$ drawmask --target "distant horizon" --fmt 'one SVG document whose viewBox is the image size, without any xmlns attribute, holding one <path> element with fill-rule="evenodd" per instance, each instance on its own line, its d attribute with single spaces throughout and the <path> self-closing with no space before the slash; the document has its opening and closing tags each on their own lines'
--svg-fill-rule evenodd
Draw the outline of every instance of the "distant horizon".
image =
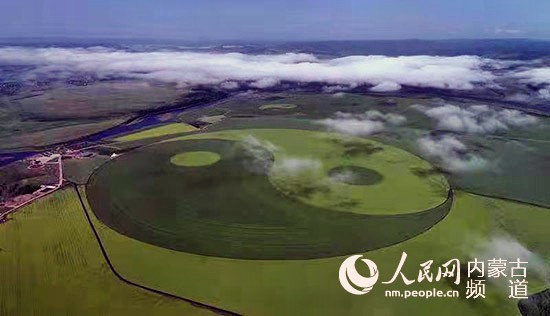
<svg viewBox="0 0 550 316">
<path fill-rule="evenodd" d="M 78 48 L 87 49 L 95 47 L 105 47 L 118 50 L 147 52 L 156 50 L 231 53 L 241 53 L 245 55 L 268 55 L 290 53 L 305 53 L 322 58 L 329 58 L 351 56 L 381 55 L 386 56 L 415 56 L 419 55 L 448 56 L 473 55 L 494 58 L 514 59 L 523 60 L 541 58 L 547 58 L 550 54 L 550 41 L 524 38 L 506 39 L 433 39 L 339 40 L 204 40 L 177 40 L 137 38 L 85 38 L 63 37 L 30 37 L 26 38 L 0 38 L 0 47 L 55 48 Z"/>
<path fill-rule="evenodd" d="M 550 1 L 544 0 L 521 1 L 515 0 L 450 1 L 430 0 L 347 0 L 338 2 L 327 0 L 298 0 L 258 1 L 239 0 L 229 1 L 218 0 L 186 1 L 166 0 L 155 2 L 145 0 L 93 1 L 51 0 L 0 1 L 0 37 L 74 38 L 147 39 L 206 42 L 218 41 L 293 41 L 360 40 L 393 40 L 416 39 L 434 40 L 453 39 L 504 39 L 525 38 L 550 41 Z"/>
<path fill-rule="evenodd" d="M 457 38 L 392 38 L 386 39 L 376 38 L 354 39 L 287 39 L 219 39 L 187 39 L 165 38 L 129 37 L 89 37 L 67 36 L 19 36 L 15 37 L 5 36 L 0 36 L 0 41 L 11 41 L 15 42 L 22 41 L 60 41 L 64 40 L 69 41 L 137 41 L 160 42 L 202 43 L 218 43 L 222 44 L 229 43 L 238 43 L 242 44 L 251 43 L 304 43 L 327 42 L 389 42 L 412 41 L 441 42 L 450 41 L 499 41 L 504 42 L 521 41 L 550 42 L 550 38 L 533 38 L 527 37 L 505 38 L 490 37 L 478 38 L 473 37 Z"/>
</svg>

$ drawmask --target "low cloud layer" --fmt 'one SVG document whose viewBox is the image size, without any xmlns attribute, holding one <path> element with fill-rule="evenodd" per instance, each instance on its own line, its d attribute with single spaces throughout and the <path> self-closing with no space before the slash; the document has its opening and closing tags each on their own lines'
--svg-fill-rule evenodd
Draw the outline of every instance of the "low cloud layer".
<svg viewBox="0 0 550 316">
<path fill-rule="evenodd" d="M 251 135 L 247 135 L 240 143 L 242 147 L 252 159 L 245 160 L 246 168 L 251 171 L 258 174 L 266 174 L 271 172 L 279 177 L 289 178 L 312 177 L 314 174 L 316 178 L 322 168 L 322 164 L 319 160 L 302 157 L 287 156 L 279 147 L 268 141 L 259 139 Z M 274 166 L 274 153 L 280 153 L 281 157 Z"/>
<path fill-rule="evenodd" d="M 341 171 L 334 173 L 330 175 L 330 179 L 331 179 L 337 182 L 346 183 L 353 183 L 359 179 L 359 176 L 354 172 L 350 170 L 341 170 Z"/>
<path fill-rule="evenodd" d="M 278 147 L 270 142 L 257 139 L 257 138 L 251 135 L 249 135 L 243 139 L 241 143 L 245 151 L 249 154 L 252 159 L 250 160 L 245 160 L 245 167 L 249 170 L 257 174 L 265 174 L 269 172 L 274 159 L 273 156 L 274 153 L 279 150 Z"/>
<path fill-rule="evenodd" d="M 335 118 L 330 118 L 317 121 L 317 123 L 324 125 L 330 130 L 353 136 L 364 136 L 373 134 L 384 130 L 386 124 L 397 125 L 404 123 L 406 121 L 406 117 L 398 114 L 390 113 L 385 114 L 376 110 L 372 110 L 361 114 L 338 112 L 335 114 Z"/>
<path fill-rule="evenodd" d="M 494 109 L 484 105 L 476 105 L 465 107 L 460 107 L 455 105 L 448 104 L 435 107 L 428 107 L 420 105 L 413 105 L 413 108 L 417 109 L 436 121 L 436 126 L 440 129 L 462 133 L 475 133 L 484 134 L 507 130 L 512 127 L 524 127 L 534 125 L 538 121 L 536 117 L 526 114 L 516 110 L 504 109 Z"/>
<path fill-rule="evenodd" d="M 541 67 L 539 68 L 531 69 L 518 72 L 514 74 L 514 77 L 520 78 L 522 81 L 533 84 L 538 85 L 550 85 L 550 67 Z"/>
<path fill-rule="evenodd" d="M 369 90 L 376 92 L 383 92 L 396 91 L 401 89 L 401 85 L 395 82 L 391 81 L 388 81 L 377 84 Z"/>
<path fill-rule="evenodd" d="M 402 56 L 398 57 L 376 56 L 350 56 L 332 59 L 320 59 L 311 54 L 291 53 L 272 55 L 250 55 L 239 53 L 218 53 L 175 51 L 164 51 L 136 52 L 99 47 L 93 48 L 40 48 L 2 47 L 0 51 L 0 65 L 22 65 L 34 67 L 25 74 L 30 79 L 41 74 L 68 76 L 76 72 L 85 73 L 92 73 L 100 77 L 123 77 L 155 80 L 183 85 L 208 84 L 216 84 L 235 89 L 237 82 L 248 82 L 252 87 L 263 88 L 273 86 L 282 81 L 304 82 L 322 82 L 332 85 L 355 86 L 365 84 L 372 85 L 372 91 L 398 91 L 402 85 L 448 89 L 472 89 L 478 84 L 486 84 L 496 77 L 487 69 L 494 61 L 475 56 L 442 57 L 438 56 Z"/>
<path fill-rule="evenodd" d="M 488 167 L 488 162 L 480 156 L 468 152 L 468 149 L 466 145 L 454 136 L 446 135 L 441 137 L 434 137 L 428 136 L 421 138 L 417 141 L 420 150 L 424 155 L 436 160 L 439 166 L 447 171 L 456 172 L 473 172 L 482 170 Z"/>
<path fill-rule="evenodd" d="M 322 171 L 323 171 L 323 166 L 321 161 L 307 157 L 299 157 L 285 156 L 278 160 L 278 161 L 273 167 L 270 175 L 272 180 L 275 184 L 275 186 L 287 194 L 300 197 L 308 196 L 317 192 L 324 191 L 326 192 L 327 188 L 327 179 Z"/>
<path fill-rule="evenodd" d="M 471 256 L 480 260 L 487 261 L 495 258 L 507 260 L 509 262 L 520 260 L 528 263 L 523 265 L 527 267 L 527 275 L 531 276 L 535 275 L 540 279 L 546 282 L 550 282 L 550 269 L 546 264 L 543 258 L 538 254 L 528 249 L 520 242 L 512 236 L 505 234 L 501 234 L 497 235 L 494 235 L 487 239 L 483 239 L 477 242 L 475 249 Z M 505 284 L 507 290 L 509 284 Z"/>
<path fill-rule="evenodd" d="M 276 165 L 276 172 L 286 175 L 302 175 L 305 173 L 317 173 L 322 167 L 322 163 L 318 160 L 311 159 L 307 158 L 295 157 L 285 157 L 281 159 L 281 162 Z"/>
</svg>

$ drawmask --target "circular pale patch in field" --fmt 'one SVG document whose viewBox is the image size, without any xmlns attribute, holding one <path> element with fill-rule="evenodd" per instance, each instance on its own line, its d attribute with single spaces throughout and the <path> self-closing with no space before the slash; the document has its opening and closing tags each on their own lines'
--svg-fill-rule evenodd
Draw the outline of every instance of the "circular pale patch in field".
<svg viewBox="0 0 550 316">
<path fill-rule="evenodd" d="M 214 152 L 204 151 L 192 151 L 190 152 L 185 152 L 177 154 L 171 157 L 170 160 L 171 163 L 178 166 L 193 167 L 197 167 L 210 165 L 215 163 L 220 160 L 220 155 Z"/>
<path fill-rule="evenodd" d="M 224 115 L 212 115 L 210 116 L 203 116 L 198 119 L 200 121 L 206 123 L 213 124 L 221 122 L 222 120 L 226 118 L 226 116 Z"/>
<path fill-rule="evenodd" d="M 262 105 L 258 108 L 261 110 L 280 109 L 280 110 L 287 109 L 293 109 L 297 107 L 295 104 L 264 104 L 266 105 Z"/>
<path fill-rule="evenodd" d="M 228 130 L 183 137 L 139 148 L 103 165 L 91 178 L 86 188 L 87 197 L 93 211 L 99 220 L 118 232 L 144 242 L 174 250 L 209 256 L 245 259 L 304 259 L 328 257 L 365 252 L 398 243 L 418 235 L 437 223 L 450 211 L 452 195 L 439 196 L 436 205 L 431 205 L 429 186 L 422 188 L 423 177 L 402 186 L 414 191 L 417 199 L 415 206 L 428 206 L 424 208 L 402 209 L 416 202 L 399 190 L 405 169 L 395 167 L 394 176 L 383 162 L 387 160 L 394 166 L 418 159 L 406 153 L 385 148 L 381 151 L 366 147 L 358 154 L 354 151 L 359 144 L 353 144 L 353 155 L 358 155 L 355 166 L 364 161 L 385 176 L 377 185 L 353 186 L 328 180 L 327 171 L 334 167 L 345 165 L 342 151 L 351 149 L 327 137 L 327 133 L 311 131 L 263 129 L 259 130 Z M 220 157 L 217 162 L 197 168 L 180 167 L 171 161 L 181 153 L 212 152 Z M 312 180 L 317 180 L 317 171 L 321 177 L 321 186 L 312 185 L 301 178 L 288 175 L 311 170 Z M 384 214 L 369 214 L 369 205 L 376 208 L 395 206 Z M 380 158 L 367 160 L 367 152 Z M 408 200 L 408 204 L 402 204 L 401 195 Z M 302 158 L 304 153 L 310 153 L 311 158 Z M 375 187 L 381 186 L 385 195 Z"/>
<path fill-rule="evenodd" d="M 347 184 L 354 185 L 372 185 L 378 183 L 383 180 L 383 176 L 378 172 L 374 170 L 365 167 L 353 166 L 339 166 L 333 168 L 329 170 L 328 174 L 333 180 Z"/>
</svg>

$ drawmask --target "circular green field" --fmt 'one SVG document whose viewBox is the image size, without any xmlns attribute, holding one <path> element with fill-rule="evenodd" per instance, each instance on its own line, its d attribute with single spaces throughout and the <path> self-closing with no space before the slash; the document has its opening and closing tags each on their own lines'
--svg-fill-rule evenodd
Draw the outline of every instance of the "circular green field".
<svg viewBox="0 0 550 316">
<path fill-rule="evenodd" d="M 193 135 L 140 148 L 106 164 L 93 175 L 87 187 L 87 195 L 93 211 L 99 219 L 114 230 L 141 241 L 167 248 L 202 255 L 247 259 L 301 259 L 329 257 L 372 250 L 401 242 L 423 232 L 443 218 L 450 209 L 452 199 L 441 179 L 421 177 L 412 172 L 395 177 L 407 163 L 409 168 L 430 167 L 419 158 L 398 149 L 369 141 L 356 140 L 352 149 L 363 148 L 359 153 L 346 153 L 348 146 L 327 133 L 295 130 L 232 130 L 220 132 Z M 384 177 L 371 185 L 348 184 L 332 180 L 327 171 L 339 166 L 365 166 Z M 400 188 L 404 186 L 415 193 L 399 196 L 399 190 L 391 190 L 377 202 L 362 197 L 378 194 L 376 186 Z M 173 163 L 174 157 L 187 163 L 181 167 Z M 389 172 L 388 164 L 394 164 L 397 174 Z M 318 153 L 313 157 L 303 155 L 303 150 L 311 154 Z M 372 151 L 372 146 L 383 146 L 378 150 Z"/>
<path fill-rule="evenodd" d="M 204 166 L 213 164 L 219 161 L 221 157 L 217 153 L 205 151 L 194 151 L 190 152 L 185 152 L 177 154 L 171 157 L 170 161 L 175 165 L 179 166 L 194 167 Z"/>
<path fill-rule="evenodd" d="M 297 107 L 295 104 L 264 104 L 266 105 L 262 105 L 258 108 L 261 110 L 284 110 L 293 109 Z"/>
</svg>

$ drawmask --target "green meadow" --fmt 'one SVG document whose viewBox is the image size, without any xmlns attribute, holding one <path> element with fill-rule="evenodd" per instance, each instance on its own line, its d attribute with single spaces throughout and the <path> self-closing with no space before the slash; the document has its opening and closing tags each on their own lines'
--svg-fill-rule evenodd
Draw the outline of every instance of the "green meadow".
<svg viewBox="0 0 550 316">
<path fill-rule="evenodd" d="M 391 278 L 404 251 L 409 255 L 402 271 L 409 279 L 416 279 L 421 263 L 433 259 L 432 272 L 449 259 L 457 258 L 464 266 L 468 260 L 501 257 L 513 261 L 518 253 L 530 262 L 528 269 L 529 295 L 550 287 L 550 249 L 547 244 L 550 209 L 507 200 L 480 196 L 455 188 L 450 196 L 448 179 L 428 162 L 413 154 L 383 141 L 384 135 L 375 140 L 302 129 L 306 121 L 282 119 L 289 128 L 259 128 L 263 121 L 239 124 L 227 119 L 210 132 L 192 133 L 197 129 L 187 124 L 173 123 L 117 138 L 114 144 L 133 148 L 114 160 L 90 161 L 87 170 L 95 170 L 89 181 L 85 169 L 67 164 L 68 174 L 84 184 L 79 189 L 93 224 L 116 271 L 128 281 L 245 315 L 401 315 L 405 314 L 486 315 L 518 315 L 517 300 L 508 298 L 509 290 L 506 281 L 486 279 L 486 299 L 465 299 L 467 276 L 463 270 L 461 285 L 452 284 L 453 279 L 404 285 L 400 278 L 390 285 L 380 283 Z M 12 215 L 9 221 L 0 225 L 0 293 L 0 315 L 49 315 L 53 314 L 88 315 L 197 315 L 211 312 L 182 301 L 154 294 L 122 282 L 108 267 L 74 190 L 67 188 L 38 201 Z M 370 293 L 360 296 L 352 295 L 343 290 L 338 280 L 338 269 L 346 257 L 357 253 L 375 262 L 380 272 L 379 280 Z M 385 290 L 433 290 L 458 290 L 460 298 L 385 298 Z M 268 105 L 262 112 L 292 110 Z M 485 176 L 485 187 L 496 181 Z"/>
<path fill-rule="evenodd" d="M 197 130 L 196 128 L 190 125 L 182 123 L 172 123 L 134 133 L 116 138 L 115 141 L 122 142 L 127 142 L 141 140 L 160 136 L 176 134 L 189 132 Z"/>
<path fill-rule="evenodd" d="M 359 314 L 396 315 L 413 312 L 419 314 L 444 313 L 448 315 L 517 315 L 516 300 L 508 299 L 508 289 L 506 285 L 488 282 L 486 291 L 487 299 L 465 299 L 465 275 L 459 289 L 449 281 L 416 283 L 407 287 L 399 279 L 391 286 L 378 283 L 369 294 L 362 296 L 351 295 L 343 290 L 338 281 L 338 268 L 346 256 L 306 260 L 241 260 L 197 255 L 171 250 L 135 240 L 110 229 L 93 217 L 112 262 L 123 275 L 131 280 L 240 313 L 262 315 L 306 314 L 327 315 L 355 313 Z M 538 256 L 546 266 L 550 263 L 550 249 L 546 246 L 547 232 L 546 224 L 550 219 L 550 212 L 546 209 L 458 192 L 452 211 L 441 222 L 425 233 L 396 245 L 364 253 L 365 257 L 377 263 L 381 275 L 379 280 L 388 281 L 393 274 L 403 251 L 407 253 L 408 257 L 403 271 L 410 280 L 418 276 L 419 264 L 434 259 L 434 267 L 456 257 L 463 262 L 482 255 L 493 239 L 503 236 L 516 240 Z M 435 298 L 428 300 L 424 298 L 384 298 L 384 291 L 399 289 L 429 290 L 435 287 L 439 290 L 459 290 L 461 298 Z M 547 287 L 548 273 L 528 270 L 529 292 L 534 293 Z"/>
<path fill-rule="evenodd" d="M 98 243 L 84 214 L 75 190 L 70 187 L 52 194 L 27 206 L 10 216 L 9 221 L 0 225 L 0 295 L 0 315 L 149 315 L 153 314 L 166 315 L 199 315 L 212 314 L 207 310 L 195 307 L 186 302 L 145 291 L 125 283 L 118 279 L 109 268 L 102 254 Z"/>
<path fill-rule="evenodd" d="M 109 227 L 95 216 L 96 208 L 90 211 L 94 224 L 98 229 L 112 262 L 123 275 L 133 281 L 243 314 L 265 315 L 310 314 L 323 315 L 354 314 L 399 315 L 406 313 L 424 314 L 443 313 L 450 315 L 517 315 L 517 300 L 508 298 L 509 290 L 506 283 L 487 280 L 486 299 L 466 299 L 465 274 L 459 287 L 446 279 L 430 283 L 426 281 L 407 286 L 399 280 L 390 285 L 379 284 L 391 278 L 404 251 L 409 255 L 402 272 L 410 279 L 416 279 L 420 263 L 432 260 L 434 274 L 438 266 L 455 257 L 464 264 L 474 258 L 489 258 L 503 254 L 492 250 L 521 248 L 534 263 L 532 270 L 528 270 L 529 293 L 535 293 L 548 287 L 550 256 L 550 250 L 547 246 L 547 224 L 550 219 L 549 209 L 493 198 L 483 197 L 457 190 L 452 208 L 445 218 L 423 233 L 408 237 L 398 243 L 379 249 L 358 252 L 377 263 L 380 273 L 379 282 L 369 294 L 362 296 L 351 295 L 343 290 L 338 281 L 338 268 L 347 256 L 329 256 L 303 260 L 299 258 L 256 260 L 196 254 L 158 246 L 132 238 Z M 363 139 L 343 139 L 333 134 L 299 130 L 255 129 L 221 131 L 184 136 L 148 146 L 140 154 L 151 157 L 159 155 L 160 145 L 173 147 L 175 151 L 197 150 L 194 146 L 206 146 L 210 151 L 216 147 L 215 142 L 233 142 L 257 145 L 273 154 L 268 176 L 270 184 L 287 198 L 312 207 L 330 208 L 331 213 L 346 215 L 334 200 L 357 199 L 362 206 L 353 209 L 357 215 L 381 214 L 401 216 L 412 214 L 443 201 L 448 182 L 425 161 L 404 151 L 375 141 Z M 373 169 L 384 177 L 380 180 L 366 185 L 355 185 L 329 179 L 330 171 L 341 166 Z M 307 181 L 317 183 L 311 191 L 296 190 L 303 184 L 285 174 L 284 162 L 290 159 L 321 163 L 306 173 Z M 460 298 L 389 298 L 384 296 L 384 290 L 432 290 L 459 290 Z M 373 231 L 363 230 L 356 233 L 358 244 L 362 233 L 368 236 Z M 204 174 L 203 167 L 182 170 Z M 325 194 L 332 194 L 332 202 L 318 194 L 319 190 Z M 144 157 L 133 164 L 143 167 Z M 377 186 L 386 186 L 384 191 L 376 191 Z M 305 239 L 306 249 L 313 248 Z M 214 200 L 215 196 L 206 195 L 206 199 Z M 89 193 L 85 188 L 81 187 L 82 194 Z"/>
<path fill-rule="evenodd" d="M 331 133 L 292 129 L 265 129 L 228 130 L 210 133 L 204 133 L 178 137 L 168 141 L 199 139 L 220 139 L 257 142 L 258 146 L 267 146 L 273 153 L 275 160 L 269 179 L 275 187 L 303 203 L 347 212 L 351 211 L 361 214 L 398 214 L 416 212 L 433 207 L 444 201 L 447 195 L 448 185 L 444 177 L 439 173 L 426 161 L 403 150 L 372 140 L 355 137 L 346 137 Z M 349 185 L 336 181 L 330 181 L 329 175 L 331 168 L 353 166 L 370 168 L 382 175 L 383 180 L 369 186 Z M 304 194 L 297 188 L 304 185 L 303 181 L 317 184 L 312 189 L 312 194 Z M 286 164 L 296 162 L 300 164 L 295 174 L 289 174 Z M 397 200 L 396 192 L 400 192 Z"/>
<path fill-rule="evenodd" d="M 198 254 L 223 257 L 254 259 L 307 259 L 334 256 L 376 249 L 398 243 L 423 232 L 441 220 L 450 210 L 452 201 L 444 178 L 440 174 L 418 175 L 415 170 L 430 170 L 430 165 L 419 158 L 399 149 L 372 141 L 356 139 L 342 141 L 333 134 L 312 131 L 277 129 L 247 129 L 193 135 L 149 145 L 127 153 L 104 165 L 92 177 L 85 189 L 92 209 L 103 223 L 121 233 L 143 241 L 171 249 Z M 339 166 L 369 167 L 382 175 L 383 179 L 371 185 L 352 185 L 329 177 L 330 171 Z M 395 189 L 409 192 L 396 200 Z M 347 153 L 349 141 L 353 143 L 353 153 Z"/>
</svg>

